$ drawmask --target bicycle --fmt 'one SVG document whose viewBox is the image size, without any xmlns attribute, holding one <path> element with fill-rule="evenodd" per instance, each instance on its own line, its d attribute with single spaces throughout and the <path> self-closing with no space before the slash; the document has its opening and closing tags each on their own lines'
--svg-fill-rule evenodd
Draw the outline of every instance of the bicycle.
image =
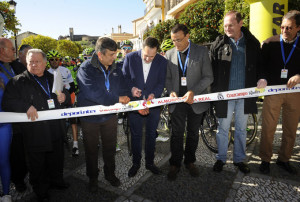
<svg viewBox="0 0 300 202">
<path fill-rule="evenodd" d="M 218 124 L 214 107 L 211 104 L 211 106 L 204 114 L 202 119 L 202 123 L 200 129 L 201 135 L 203 140 L 205 144 L 212 152 L 217 153 L 218 151 L 217 145 L 216 136 L 218 125 Z M 256 114 L 249 114 L 248 117 L 247 125 L 246 132 L 247 130 L 247 135 L 246 146 L 250 145 L 254 140 L 257 134 L 258 123 Z M 228 135 L 229 139 L 228 146 L 232 143 L 234 143 L 234 130 L 235 132 L 234 123 L 234 117 L 233 120 L 231 124 L 231 128 Z"/>
</svg>

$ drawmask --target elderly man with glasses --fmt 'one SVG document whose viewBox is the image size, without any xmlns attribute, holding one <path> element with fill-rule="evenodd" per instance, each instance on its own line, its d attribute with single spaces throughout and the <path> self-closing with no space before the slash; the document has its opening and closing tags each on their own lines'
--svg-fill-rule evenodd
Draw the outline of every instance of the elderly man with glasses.
<svg viewBox="0 0 300 202">
<path fill-rule="evenodd" d="M 282 109 L 282 142 L 278 154 L 277 165 L 292 175 L 297 173 L 295 168 L 289 163 L 293 151 L 300 114 L 299 99 L 300 101 L 300 93 L 288 93 L 286 94 L 282 94 L 265 96 L 263 106 L 262 117 L 263 115 L 260 152 L 259 156 L 261 157 L 262 162 L 259 168 L 262 173 L 267 174 L 270 172 L 270 162 L 272 157 L 273 141 L 276 128 L 281 109 Z M 300 36 L 300 11 L 293 10 L 286 13 L 283 17 L 281 27 L 281 34 L 272 37 L 268 39 L 263 43 L 262 50 L 263 64 L 265 77 L 269 85 L 286 85 L 287 88 L 291 88 L 300 82 L 300 44 L 299 40 Z"/>
</svg>

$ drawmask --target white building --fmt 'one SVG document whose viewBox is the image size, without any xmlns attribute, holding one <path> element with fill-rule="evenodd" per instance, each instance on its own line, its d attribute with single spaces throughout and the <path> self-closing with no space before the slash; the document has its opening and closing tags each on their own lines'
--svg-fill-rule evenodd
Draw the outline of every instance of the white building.
<svg viewBox="0 0 300 202">
<path fill-rule="evenodd" d="M 136 19 L 132 21 L 133 25 L 133 38 L 129 40 L 133 42 L 135 51 L 136 50 L 138 50 L 142 48 L 142 41 L 144 33 L 148 29 L 150 29 L 162 21 L 169 19 L 179 18 L 180 15 L 184 10 L 187 6 L 197 1 L 198 0 L 144 0 L 142 1 L 146 4 L 146 8 L 144 12 L 144 16 L 140 18 Z"/>
</svg>

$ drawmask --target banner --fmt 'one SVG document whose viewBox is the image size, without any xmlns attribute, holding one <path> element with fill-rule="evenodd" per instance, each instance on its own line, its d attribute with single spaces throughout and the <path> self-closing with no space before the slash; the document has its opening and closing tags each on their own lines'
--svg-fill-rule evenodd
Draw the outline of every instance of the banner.
<svg viewBox="0 0 300 202">
<path fill-rule="evenodd" d="M 177 98 L 171 97 L 164 97 L 162 98 L 154 99 L 150 101 L 138 100 L 140 101 L 132 101 L 125 105 L 120 103 L 110 106 L 97 105 L 95 106 L 81 107 L 61 109 L 42 111 L 38 111 L 39 118 L 35 121 L 40 121 L 56 119 L 61 119 L 78 117 L 99 115 L 115 113 L 133 111 L 148 108 L 156 107 L 169 104 L 174 104 L 186 101 L 181 97 Z M 260 89 L 254 88 L 256 87 L 230 91 L 199 95 L 194 96 L 194 103 L 215 101 L 224 100 L 241 99 L 246 98 L 263 96 L 279 94 L 300 92 L 300 84 L 298 84 L 292 88 L 287 88 L 286 85 L 267 86 L 266 88 Z M 27 117 L 26 113 L 0 112 L 0 123 L 27 122 L 32 122 Z"/>
</svg>

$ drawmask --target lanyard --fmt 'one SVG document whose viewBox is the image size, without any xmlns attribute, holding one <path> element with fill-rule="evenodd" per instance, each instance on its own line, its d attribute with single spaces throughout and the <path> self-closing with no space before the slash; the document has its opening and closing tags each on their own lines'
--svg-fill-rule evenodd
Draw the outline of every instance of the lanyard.
<svg viewBox="0 0 300 202">
<path fill-rule="evenodd" d="M 33 76 L 33 77 L 41 87 L 44 91 L 49 97 L 51 100 L 51 95 L 49 86 L 48 81 L 48 79 L 46 79 L 47 85 L 48 90 L 46 90 L 42 84 Z"/>
<path fill-rule="evenodd" d="M 179 61 L 180 66 L 183 73 L 183 77 L 185 77 L 186 70 L 187 68 L 187 64 L 189 59 L 190 47 L 190 42 L 189 45 L 187 56 L 185 62 L 184 66 L 183 68 L 181 58 L 178 50 L 177 53 Z"/>
<path fill-rule="evenodd" d="M 285 60 L 285 56 L 284 51 L 283 42 L 282 35 L 280 35 L 280 39 L 281 49 L 282 57 L 284 64 L 284 70 L 286 66 L 286 65 L 290 59 L 294 51 L 298 41 L 299 37 L 299 35 L 293 45 L 293 47 L 289 54 L 288 58 L 286 59 L 288 60 Z"/>
<path fill-rule="evenodd" d="M 0 65 L 6 72 L 8 74 L 12 77 L 16 76 L 15 75 L 15 74 L 12 68 L 11 67 L 11 72 L 7 70 L 7 69 L 1 62 Z"/>
<path fill-rule="evenodd" d="M 108 92 L 110 89 L 110 85 L 109 78 L 110 72 L 109 70 L 107 76 L 102 66 L 101 64 L 100 66 L 104 74 L 105 80 L 105 85 Z"/>
</svg>

